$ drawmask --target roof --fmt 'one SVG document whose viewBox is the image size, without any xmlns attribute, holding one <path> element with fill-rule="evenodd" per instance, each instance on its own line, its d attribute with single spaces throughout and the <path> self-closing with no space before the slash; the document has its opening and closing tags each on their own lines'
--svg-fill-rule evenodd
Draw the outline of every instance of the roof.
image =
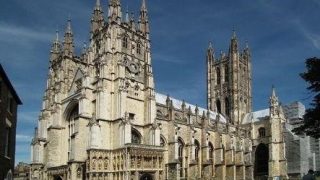
<svg viewBox="0 0 320 180">
<path fill-rule="evenodd" d="M 203 113 L 207 114 L 208 110 L 210 115 L 210 119 L 216 119 L 217 115 L 219 116 L 219 121 L 225 123 L 226 123 L 226 121 L 225 117 L 221 114 L 209 110 L 201 107 L 198 107 L 199 113 L 199 115 L 202 115 Z M 166 103 L 167 95 L 164 95 L 160 93 L 156 93 L 156 102 L 160 104 L 166 105 Z M 169 97 L 172 102 L 173 107 L 179 109 L 181 109 L 183 102 L 183 101 L 170 97 Z M 186 102 L 185 101 L 186 108 L 191 108 L 192 113 L 195 113 L 195 110 L 197 106 L 190 104 Z"/>
<path fill-rule="evenodd" d="M 20 99 L 11 83 L 3 68 L 1 64 L 0 65 L 0 74 L 3 80 L 9 89 L 17 103 L 20 105 L 22 104 L 22 103 L 21 99 Z"/>
<path fill-rule="evenodd" d="M 257 122 L 263 120 L 264 120 L 269 117 L 269 109 L 262 109 L 264 110 L 254 111 L 256 112 L 247 113 L 242 121 L 242 124 L 245 124 Z"/>
</svg>

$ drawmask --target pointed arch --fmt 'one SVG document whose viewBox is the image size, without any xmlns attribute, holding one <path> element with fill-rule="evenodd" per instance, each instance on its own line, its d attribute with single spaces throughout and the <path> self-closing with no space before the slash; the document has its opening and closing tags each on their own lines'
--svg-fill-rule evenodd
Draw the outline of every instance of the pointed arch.
<svg viewBox="0 0 320 180">
<path fill-rule="evenodd" d="M 209 153 L 209 160 L 212 162 L 214 162 L 213 156 L 214 150 L 213 144 L 210 142 L 208 143 Z"/>
<path fill-rule="evenodd" d="M 225 97 L 225 115 L 230 118 L 230 103 L 228 97 Z"/>
<path fill-rule="evenodd" d="M 221 113 L 221 102 L 218 98 L 216 101 L 216 108 L 218 113 Z"/>
<path fill-rule="evenodd" d="M 139 131 L 134 128 L 132 128 L 131 131 L 131 143 L 136 144 L 141 144 L 141 140 L 142 136 Z"/>
<path fill-rule="evenodd" d="M 268 165 L 269 159 L 269 150 L 267 145 L 262 143 L 260 143 L 257 147 L 255 153 L 255 162 L 254 167 L 255 165 L 254 172 L 255 177 L 259 176 L 263 176 L 268 175 L 268 171 L 269 169 Z"/>
<path fill-rule="evenodd" d="M 128 47 L 129 41 L 128 43 L 129 39 L 129 37 L 126 33 L 122 38 L 122 47 L 124 48 L 128 48 Z"/>
<path fill-rule="evenodd" d="M 217 82 L 216 80 L 217 84 L 217 85 L 221 84 L 221 74 L 220 69 L 218 66 L 216 69 L 216 74 Z"/>
<path fill-rule="evenodd" d="M 165 147 L 167 144 L 166 138 L 161 134 L 160 137 L 160 146 Z"/>
<path fill-rule="evenodd" d="M 195 139 L 194 141 L 195 147 L 195 159 L 198 163 L 199 161 L 199 157 L 200 149 L 200 145 L 199 141 Z"/>
</svg>

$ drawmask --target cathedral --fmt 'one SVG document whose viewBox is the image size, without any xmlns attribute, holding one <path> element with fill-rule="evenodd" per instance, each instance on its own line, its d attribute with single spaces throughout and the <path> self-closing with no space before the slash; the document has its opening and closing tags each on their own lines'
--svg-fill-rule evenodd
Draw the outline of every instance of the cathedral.
<svg viewBox="0 0 320 180">
<path fill-rule="evenodd" d="M 221 53 L 218 58 L 211 43 L 206 52 L 207 73 L 207 91 L 207 107 L 203 108 L 156 92 L 152 64 L 148 12 L 145 0 L 142 0 L 140 12 L 138 19 L 127 13 L 123 13 L 120 0 L 109 0 L 107 15 L 104 15 L 100 0 L 96 0 L 91 22 L 90 42 L 80 55 L 76 56 L 71 20 L 67 21 L 63 42 L 61 44 L 58 34 L 53 43 L 50 54 L 47 84 L 36 130 L 31 145 L 31 179 L 52 180 L 75 180 L 79 179 L 106 180 L 166 180 L 193 179 L 213 180 L 288 179 L 288 173 L 286 155 L 286 144 L 284 138 L 286 118 L 274 89 L 270 92 L 269 108 L 252 113 L 251 58 L 249 47 L 239 47 L 236 35 L 232 35 L 227 53 Z"/>
</svg>

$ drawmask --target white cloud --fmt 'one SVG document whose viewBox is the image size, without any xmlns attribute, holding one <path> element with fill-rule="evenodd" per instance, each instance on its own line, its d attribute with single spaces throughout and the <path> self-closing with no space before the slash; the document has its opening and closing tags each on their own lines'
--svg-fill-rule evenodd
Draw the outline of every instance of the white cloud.
<svg viewBox="0 0 320 180">
<path fill-rule="evenodd" d="M 54 38 L 54 34 L 46 32 L 42 32 L 34 29 L 24 27 L 15 25 L 13 24 L 9 24 L 1 22 L 0 25 L 0 38 L 1 40 L 12 41 L 12 38 L 19 38 L 31 40 L 44 41 L 46 42 L 51 40 Z"/>
</svg>

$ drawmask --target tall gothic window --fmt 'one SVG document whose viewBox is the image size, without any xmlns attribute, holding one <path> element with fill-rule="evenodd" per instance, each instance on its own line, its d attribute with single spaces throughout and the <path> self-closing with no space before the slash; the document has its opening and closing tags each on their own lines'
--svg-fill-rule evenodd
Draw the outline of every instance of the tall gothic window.
<svg viewBox="0 0 320 180">
<path fill-rule="evenodd" d="M 258 129 L 259 133 L 259 137 L 265 137 L 266 135 L 265 128 L 262 127 Z"/>
<path fill-rule="evenodd" d="M 227 98 L 225 98 L 225 112 L 228 117 L 230 116 L 230 106 L 229 99 Z"/>
<path fill-rule="evenodd" d="M 224 72 L 224 78 L 225 82 L 228 82 L 229 78 L 229 70 L 228 65 L 225 65 Z"/>
<path fill-rule="evenodd" d="M 199 164 L 199 159 L 200 145 L 198 141 L 196 139 L 195 142 L 195 159 Z"/>
<path fill-rule="evenodd" d="M 180 165 L 180 177 L 184 177 L 183 174 L 184 169 L 183 168 L 183 156 L 184 144 L 181 138 L 179 138 L 178 141 L 178 158 Z"/>
<path fill-rule="evenodd" d="M 77 130 L 76 126 L 76 122 L 78 118 L 79 114 L 78 113 L 78 105 L 76 105 L 71 111 L 69 115 L 67 123 L 68 123 L 68 132 L 69 136 L 68 141 L 68 159 L 70 160 L 74 159 L 74 156 L 75 134 Z"/>
<path fill-rule="evenodd" d="M 219 99 L 216 101 L 216 106 L 218 113 L 221 113 L 221 103 Z"/>
<path fill-rule="evenodd" d="M 135 129 L 132 129 L 131 136 L 131 142 L 134 144 L 141 144 L 141 136 L 139 132 Z"/>
<path fill-rule="evenodd" d="M 219 85 L 221 82 L 221 75 L 220 68 L 217 68 L 216 70 L 217 84 Z"/>
<path fill-rule="evenodd" d="M 213 163 L 214 162 L 213 159 L 213 155 L 214 151 L 213 146 L 211 142 L 210 141 L 208 145 L 209 147 L 209 161 L 210 159 Z"/>
<path fill-rule="evenodd" d="M 137 51 L 136 49 L 137 53 L 137 54 L 141 54 L 141 43 L 139 41 L 137 44 Z"/>
<path fill-rule="evenodd" d="M 122 47 L 124 48 L 128 48 L 128 37 L 126 36 L 125 35 L 122 39 Z"/>
<path fill-rule="evenodd" d="M 160 146 L 164 147 L 166 145 L 164 137 L 161 135 L 160 140 Z"/>
</svg>

